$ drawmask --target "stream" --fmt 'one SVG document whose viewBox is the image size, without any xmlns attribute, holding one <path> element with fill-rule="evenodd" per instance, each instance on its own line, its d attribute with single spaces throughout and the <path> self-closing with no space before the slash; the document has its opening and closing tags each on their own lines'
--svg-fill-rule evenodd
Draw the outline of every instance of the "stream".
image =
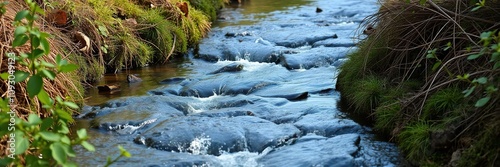
<svg viewBox="0 0 500 167">
<path fill-rule="evenodd" d="M 240 5 L 230 5 L 222 10 L 210 33 L 200 44 L 198 50 L 161 66 L 153 66 L 127 72 L 142 78 L 142 82 L 130 84 L 126 83 L 126 74 L 108 74 L 100 84 L 120 84 L 122 90 L 100 95 L 94 88 L 87 93 L 88 99 L 81 114 L 77 118 L 77 128 L 87 128 L 97 152 L 88 152 L 79 146 L 75 147 L 78 156 L 72 159 L 82 166 L 103 166 L 108 156 L 116 157 L 119 153 L 117 146 L 121 145 L 132 154 L 132 158 L 123 158 L 114 165 L 119 166 L 155 166 L 258 167 L 379 166 L 396 166 L 400 165 L 399 152 L 394 144 L 376 139 L 371 129 L 356 122 L 340 111 L 337 105 L 340 95 L 334 88 L 339 67 L 345 60 L 346 54 L 354 50 L 359 38 L 356 31 L 363 18 L 378 11 L 377 0 L 353 0 L 349 1 L 331 0 L 246 0 Z"/>
</svg>

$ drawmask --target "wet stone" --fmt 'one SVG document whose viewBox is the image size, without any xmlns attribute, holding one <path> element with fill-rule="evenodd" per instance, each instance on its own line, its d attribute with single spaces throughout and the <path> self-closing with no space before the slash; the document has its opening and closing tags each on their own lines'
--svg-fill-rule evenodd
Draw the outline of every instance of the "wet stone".
<svg viewBox="0 0 500 167">
<path fill-rule="evenodd" d="M 137 137 L 134 141 L 139 144 L 143 144 L 149 147 L 167 151 L 189 151 L 189 148 L 192 147 L 194 141 L 201 139 L 205 139 L 208 141 L 206 145 L 206 153 L 213 155 L 220 155 L 222 151 L 229 152 L 233 152 L 242 151 L 247 149 L 252 152 L 262 152 L 266 147 L 277 146 L 296 136 L 300 131 L 291 125 L 278 125 L 266 120 L 251 116 L 240 116 L 231 118 L 221 117 L 189 117 L 170 119 L 159 124 Z"/>
<path fill-rule="evenodd" d="M 285 166 L 290 167 L 317 166 L 347 167 L 355 166 L 355 161 L 353 156 L 359 148 L 356 144 L 359 140 L 359 135 L 355 134 L 346 134 L 326 139 L 319 137 L 315 139 L 302 140 L 292 145 L 280 148 L 268 154 L 260 159 L 259 162 L 265 166 L 274 167 L 281 167 Z"/>
</svg>

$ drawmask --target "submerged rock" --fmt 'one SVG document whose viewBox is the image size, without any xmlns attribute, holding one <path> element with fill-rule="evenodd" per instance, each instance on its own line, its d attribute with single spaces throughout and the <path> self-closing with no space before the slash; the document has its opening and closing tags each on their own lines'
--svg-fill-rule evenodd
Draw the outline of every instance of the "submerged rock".
<svg viewBox="0 0 500 167">
<path fill-rule="evenodd" d="M 127 74 L 127 81 L 128 83 L 132 83 L 141 82 L 142 80 L 142 79 L 134 75 L 129 74 L 128 76 Z"/>
<path fill-rule="evenodd" d="M 243 70 L 244 66 L 241 64 L 237 63 L 234 63 L 227 65 L 217 70 L 210 73 L 208 74 L 214 74 L 226 72 L 237 72 Z"/>
</svg>

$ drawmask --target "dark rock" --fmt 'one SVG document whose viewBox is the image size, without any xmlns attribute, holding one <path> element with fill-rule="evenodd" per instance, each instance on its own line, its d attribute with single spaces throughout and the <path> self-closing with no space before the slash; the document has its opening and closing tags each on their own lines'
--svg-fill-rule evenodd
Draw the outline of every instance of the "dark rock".
<svg viewBox="0 0 500 167">
<path fill-rule="evenodd" d="M 97 86 L 98 91 L 101 92 L 110 92 L 115 91 L 119 89 L 119 86 L 117 85 L 104 85 L 102 86 Z"/>
<path fill-rule="evenodd" d="M 173 77 L 175 78 L 171 78 L 160 81 L 161 84 L 178 84 L 187 79 L 185 78 Z"/>
<path fill-rule="evenodd" d="M 241 64 L 237 63 L 234 63 L 227 65 L 217 70 L 210 73 L 208 74 L 214 74 L 226 72 L 237 72 L 243 70 L 244 66 Z"/>
<path fill-rule="evenodd" d="M 129 74 L 128 76 L 127 74 L 127 81 L 128 83 L 132 83 L 141 82 L 142 80 L 142 79 L 134 75 Z"/>
<path fill-rule="evenodd" d="M 316 13 L 321 13 L 323 10 L 321 8 L 317 7 L 316 9 Z"/>
<path fill-rule="evenodd" d="M 448 149 L 451 145 L 452 144 L 452 140 L 455 138 L 455 134 L 453 130 L 450 128 L 449 128 L 445 130 L 443 129 L 435 130 L 431 132 L 430 140 L 432 149 L 437 150 L 444 150 Z"/>
<path fill-rule="evenodd" d="M 298 93 L 284 94 L 280 94 L 272 96 L 262 96 L 265 97 L 271 97 L 284 98 L 291 101 L 305 100 L 306 99 L 309 97 L 309 93 L 307 92 L 301 92 L 303 93 Z"/>
</svg>

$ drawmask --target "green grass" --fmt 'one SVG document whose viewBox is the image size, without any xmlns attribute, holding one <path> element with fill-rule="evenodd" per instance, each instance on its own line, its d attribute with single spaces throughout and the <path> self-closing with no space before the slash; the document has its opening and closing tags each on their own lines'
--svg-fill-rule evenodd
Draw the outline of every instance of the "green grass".
<svg viewBox="0 0 500 167">
<path fill-rule="evenodd" d="M 409 160 L 418 162 L 427 158 L 431 154 L 430 147 L 430 138 L 431 126 L 428 122 L 420 121 L 409 125 L 404 128 L 402 132 L 398 135 L 399 147 L 403 152 Z"/>
<path fill-rule="evenodd" d="M 463 100 L 464 98 L 462 92 L 461 94 L 461 89 L 460 89 L 456 87 L 450 87 L 438 91 L 431 95 L 426 101 L 423 110 L 423 118 L 429 120 L 441 119 L 446 113 L 452 111 L 463 104 Z"/>
<path fill-rule="evenodd" d="M 187 52 L 187 45 L 188 47 L 187 37 L 182 28 L 176 25 L 170 21 L 165 19 L 162 15 L 163 11 L 159 9 L 152 9 L 154 10 L 149 10 L 143 15 L 139 17 L 139 22 L 152 25 L 148 28 L 140 30 L 141 35 L 140 36 L 144 39 L 151 42 L 154 46 L 156 52 L 155 56 L 154 61 L 165 61 L 175 52 L 183 53 Z"/>
<path fill-rule="evenodd" d="M 373 109 L 378 106 L 379 102 L 386 92 L 386 86 L 389 84 L 386 80 L 379 77 L 373 76 L 369 76 L 353 84 L 354 91 L 350 94 L 346 95 L 352 102 L 356 111 L 362 113 L 371 114 Z"/>
<path fill-rule="evenodd" d="M 86 55 L 70 54 L 68 57 L 70 61 L 74 63 L 79 65 L 78 72 L 78 81 L 90 82 L 94 82 L 98 81 L 101 77 L 102 73 L 103 75 L 105 71 L 105 69 L 97 59 L 89 59 Z"/>
<path fill-rule="evenodd" d="M 113 36 L 112 45 L 110 52 L 111 58 L 106 61 L 109 66 L 116 70 L 120 70 L 123 68 L 127 68 L 142 67 L 150 61 L 153 54 L 153 49 L 146 43 L 142 41 L 136 36 L 133 34 L 126 33 L 122 34 Z"/>
<path fill-rule="evenodd" d="M 389 101 L 385 102 L 381 105 L 375 109 L 375 119 L 374 129 L 378 131 L 385 134 L 390 135 L 392 131 L 396 128 L 399 117 L 400 112 L 401 108 L 401 104 L 396 100 L 392 100 L 394 101 Z"/>
</svg>

